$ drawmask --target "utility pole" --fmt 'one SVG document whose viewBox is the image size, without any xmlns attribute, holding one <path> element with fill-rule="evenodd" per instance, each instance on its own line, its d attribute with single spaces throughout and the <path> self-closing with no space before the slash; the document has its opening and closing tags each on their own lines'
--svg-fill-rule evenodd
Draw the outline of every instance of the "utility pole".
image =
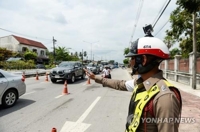
<svg viewBox="0 0 200 132">
<path fill-rule="evenodd" d="M 58 41 L 54 39 L 54 36 L 53 39 L 53 62 L 54 64 L 56 60 L 55 59 L 56 54 L 55 53 L 55 42 Z"/>
<path fill-rule="evenodd" d="M 82 66 L 83 64 L 83 48 L 82 50 Z"/>
<path fill-rule="evenodd" d="M 192 16 L 193 16 L 193 67 L 192 68 L 193 72 L 191 73 L 193 73 L 192 78 L 192 88 L 195 89 L 196 89 L 196 66 L 197 68 L 196 64 L 197 66 L 196 59 L 197 55 L 197 51 L 196 46 L 197 48 L 196 43 L 196 15 L 194 12 Z"/>
</svg>

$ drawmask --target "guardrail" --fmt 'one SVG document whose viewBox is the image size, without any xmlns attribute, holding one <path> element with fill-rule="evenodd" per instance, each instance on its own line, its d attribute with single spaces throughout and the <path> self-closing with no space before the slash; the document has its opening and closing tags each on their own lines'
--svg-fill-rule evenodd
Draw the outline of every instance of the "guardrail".
<svg viewBox="0 0 200 132">
<path fill-rule="evenodd" d="M 46 70 L 40 69 L 34 69 L 32 70 L 26 70 L 12 71 L 6 71 L 8 72 L 19 75 L 25 75 L 25 77 L 31 77 L 36 76 L 37 72 L 39 74 L 37 75 L 42 75 L 49 74 L 50 70 L 51 69 Z"/>
</svg>

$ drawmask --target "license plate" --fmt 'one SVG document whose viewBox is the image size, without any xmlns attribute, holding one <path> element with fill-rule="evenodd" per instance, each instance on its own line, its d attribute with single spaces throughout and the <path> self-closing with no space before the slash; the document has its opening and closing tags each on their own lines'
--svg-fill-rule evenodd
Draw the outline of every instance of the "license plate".
<svg viewBox="0 0 200 132">
<path fill-rule="evenodd" d="M 60 78 L 60 76 L 58 75 L 53 76 L 56 78 Z"/>
</svg>

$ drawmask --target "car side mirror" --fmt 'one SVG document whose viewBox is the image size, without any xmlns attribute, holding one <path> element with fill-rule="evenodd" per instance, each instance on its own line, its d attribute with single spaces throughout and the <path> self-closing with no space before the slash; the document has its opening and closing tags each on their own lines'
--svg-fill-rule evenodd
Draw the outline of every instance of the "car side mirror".
<svg viewBox="0 0 200 132">
<path fill-rule="evenodd" d="M 74 68 L 78 68 L 77 64 L 76 66 L 75 64 Z"/>
</svg>

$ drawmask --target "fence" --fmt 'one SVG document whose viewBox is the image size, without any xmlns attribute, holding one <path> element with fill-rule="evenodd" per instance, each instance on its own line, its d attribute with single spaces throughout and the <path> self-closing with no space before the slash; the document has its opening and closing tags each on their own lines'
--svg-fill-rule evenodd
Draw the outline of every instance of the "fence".
<svg viewBox="0 0 200 132">
<path fill-rule="evenodd" d="M 193 65 L 193 55 L 191 52 L 189 59 L 181 59 L 181 57 L 180 55 L 176 55 L 175 58 L 176 59 L 168 60 L 163 61 L 160 65 L 160 69 L 162 69 L 164 74 L 164 77 L 171 80 L 186 84 L 192 86 L 192 81 L 193 69 L 192 71 Z M 200 58 L 197 58 L 196 75 L 196 88 L 199 89 L 200 89 Z"/>
</svg>

